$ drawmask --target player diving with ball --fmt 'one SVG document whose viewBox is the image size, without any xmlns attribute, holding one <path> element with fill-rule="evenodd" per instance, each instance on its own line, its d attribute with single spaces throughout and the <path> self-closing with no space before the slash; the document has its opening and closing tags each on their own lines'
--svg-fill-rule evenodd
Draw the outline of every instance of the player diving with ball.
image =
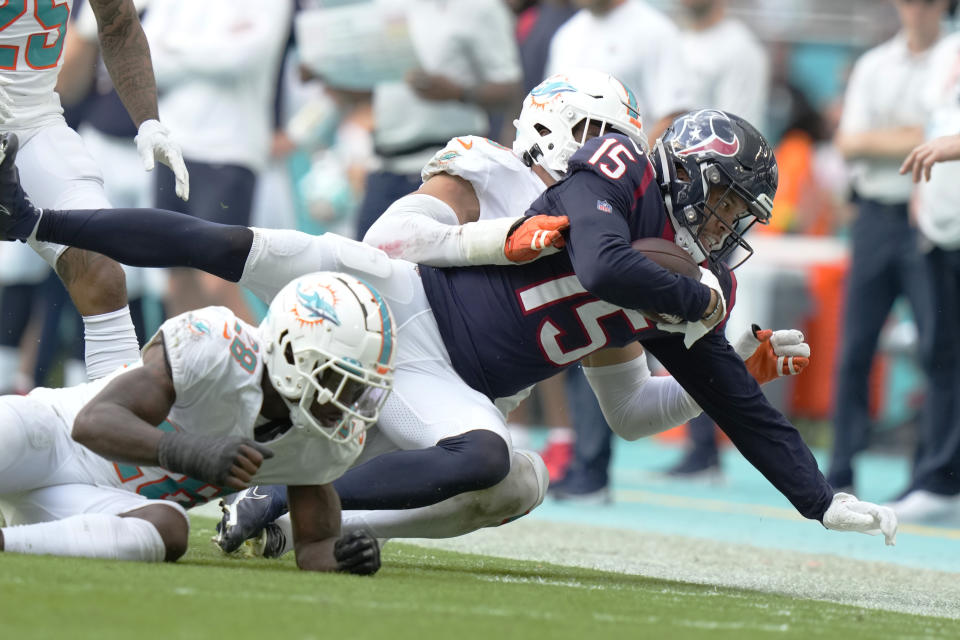
<svg viewBox="0 0 960 640">
<path fill-rule="evenodd" d="M 706 409 L 746 457 L 806 516 L 832 529 L 882 533 L 892 544 L 897 523 L 892 512 L 842 493 L 834 495 L 795 428 L 765 400 L 757 382 L 721 332 L 734 297 L 735 280 L 723 261 L 737 246 L 747 249 L 742 227 L 769 220 L 776 183 L 776 163 L 766 141 L 751 125 L 730 114 L 707 109 L 677 118 L 648 156 L 639 142 L 616 131 L 588 139 L 584 132 L 567 162 L 565 177 L 538 196 L 521 221 L 506 230 L 500 250 L 546 216 L 567 216 L 563 250 L 525 264 L 438 268 L 391 259 L 377 249 L 328 234 L 316 237 L 292 231 L 221 226 L 157 210 L 114 211 L 107 225 L 83 211 L 37 211 L 17 187 L 3 188 L 0 200 L 10 213 L 1 226 L 8 237 L 75 244 L 139 266 L 193 266 L 243 284 L 265 299 L 295 275 L 319 269 L 351 273 L 368 281 L 381 293 L 396 314 L 398 348 L 394 388 L 366 445 L 363 461 L 333 483 L 345 508 L 344 531 L 363 530 L 377 537 L 449 536 L 504 522 L 540 504 L 546 484 L 542 463 L 531 453 L 512 451 L 503 416 L 494 404 L 583 359 L 609 424 L 620 434 L 632 439 L 679 423 Z M 667 271 L 631 246 L 640 237 L 678 241 L 699 263 L 700 280 Z M 653 403 L 647 393 L 655 388 L 637 343 L 650 350 L 683 388 Z M 651 322 L 642 312 L 675 318 L 675 324 Z"/>
</svg>

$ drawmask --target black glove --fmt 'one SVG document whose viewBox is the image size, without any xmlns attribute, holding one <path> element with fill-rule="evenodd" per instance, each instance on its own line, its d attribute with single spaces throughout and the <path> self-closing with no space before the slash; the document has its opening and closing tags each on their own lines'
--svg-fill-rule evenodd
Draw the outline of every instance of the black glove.
<svg viewBox="0 0 960 640">
<path fill-rule="evenodd" d="M 337 540 L 334 546 L 334 556 L 337 563 L 337 570 L 360 575 L 372 575 L 378 571 L 381 565 L 379 544 L 375 538 L 362 531 L 355 531 Z"/>
<path fill-rule="evenodd" d="M 158 450 L 158 459 L 161 466 L 169 470 L 218 486 L 225 486 L 231 473 L 231 468 L 236 464 L 240 454 L 240 446 L 246 445 L 262 454 L 264 459 L 272 458 L 274 454 L 271 450 L 249 438 L 197 436 L 178 432 L 165 432 L 159 441 Z"/>
</svg>

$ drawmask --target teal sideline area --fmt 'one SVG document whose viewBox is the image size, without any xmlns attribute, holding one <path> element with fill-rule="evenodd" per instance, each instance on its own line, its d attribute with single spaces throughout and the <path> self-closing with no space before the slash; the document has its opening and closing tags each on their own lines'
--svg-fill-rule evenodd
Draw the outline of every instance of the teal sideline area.
<svg viewBox="0 0 960 640">
<path fill-rule="evenodd" d="M 610 505 L 590 505 L 546 499 L 543 505 L 528 517 L 557 522 L 568 522 L 709 539 L 776 549 L 827 554 L 934 570 L 960 573 L 960 516 L 939 526 L 901 525 L 896 547 L 886 547 L 880 537 L 827 531 L 817 523 L 803 519 L 780 493 L 731 446 L 722 451 L 723 482 L 715 483 L 673 480 L 659 473 L 679 460 L 682 453 L 680 446 L 649 438 L 637 442 L 616 441 L 611 481 L 614 503 Z M 856 467 L 861 499 L 881 503 L 892 498 L 903 489 L 908 477 L 908 464 L 903 458 L 865 454 Z M 823 451 L 814 451 L 822 469 L 826 459 Z"/>
</svg>

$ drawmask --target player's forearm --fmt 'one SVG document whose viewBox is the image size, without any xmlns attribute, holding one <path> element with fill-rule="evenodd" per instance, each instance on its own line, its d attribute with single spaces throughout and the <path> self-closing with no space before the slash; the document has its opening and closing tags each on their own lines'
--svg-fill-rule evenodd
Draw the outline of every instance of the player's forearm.
<svg viewBox="0 0 960 640">
<path fill-rule="evenodd" d="M 815 459 L 798 432 L 765 398 L 756 381 L 722 335 L 710 334 L 698 341 L 688 350 L 677 340 L 655 340 L 643 344 L 672 374 L 709 416 L 713 418 L 747 460 L 765 476 L 794 506 L 806 518 L 821 519 L 832 498 L 832 490 L 820 472 Z"/>
<path fill-rule="evenodd" d="M 364 242 L 381 249 L 391 257 L 436 267 L 464 266 L 484 264 L 509 264 L 503 250 L 506 234 L 516 219 L 485 220 L 461 225 L 456 214 L 450 206 L 435 197 L 422 194 L 412 194 L 395 201 L 371 227 L 364 237 Z"/>
<path fill-rule="evenodd" d="M 308 571 L 329 572 L 337 571 L 337 563 L 333 551 L 336 541 L 336 537 L 318 542 L 304 543 L 295 544 L 295 555 L 298 568 Z"/>
<path fill-rule="evenodd" d="M 110 402 L 99 402 L 93 401 L 79 413 L 74 422 L 72 436 L 75 441 L 108 460 L 144 466 L 158 466 L 158 447 L 162 432 L 126 408 Z"/>
<path fill-rule="evenodd" d="M 288 486 L 288 498 L 297 567 L 304 570 L 329 572 L 338 570 L 334 551 L 335 544 L 340 535 L 341 511 L 339 498 L 332 485 L 320 485 Z"/>
<path fill-rule="evenodd" d="M 861 158 L 865 157 L 901 160 L 916 146 L 923 142 L 923 127 L 896 127 L 895 128 L 875 130 L 855 133 L 839 133 L 836 138 L 836 145 L 844 156 L 848 158 Z"/>
<path fill-rule="evenodd" d="M 249 228 L 208 222 L 198 218 L 174 212 L 157 209 L 112 209 L 108 210 L 90 210 L 44 211 L 36 230 L 37 239 L 89 250 L 105 255 L 123 264 L 144 267 L 172 267 L 181 266 L 197 268 L 234 282 L 240 279 L 252 245 L 254 234 Z"/>
<path fill-rule="evenodd" d="M 158 118 L 157 94 L 149 47 L 134 6 L 130 0 L 92 0 L 91 4 L 98 18 L 100 43 L 103 58 L 117 92 L 135 125 L 139 126 L 145 120 Z"/>
</svg>

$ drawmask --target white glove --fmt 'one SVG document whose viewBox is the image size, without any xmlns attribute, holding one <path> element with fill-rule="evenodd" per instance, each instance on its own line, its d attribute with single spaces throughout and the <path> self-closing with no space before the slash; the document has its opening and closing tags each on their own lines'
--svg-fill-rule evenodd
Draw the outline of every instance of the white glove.
<svg viewBox="0 0 960 640">
<path fill-rule="evenodd" d="M 701 274 L 700 282 L 716 292 L 718 299 L 716 312 L 707 320 L 701 320 L 694 322 L 686 322 L 677 324 L 657 323 L 658 328 L 667 332 L 684 334 L 684 346 L 688 349 L 698 340 L 709 333 L 726 316 L 726 305 L 722 290 L 718 280 L 713 272 L 701 266 L 700 268 Z"/>
<path fill-rule="evenodd" d="M 891 508 L 877 505 L 872 503 L 860 501 L 853 495 L 845 493 L 836 493 L 822 520 L 824 526 L 828 529 L 840 531 L 852 531 L 875 535 L 883 533 L 886 545 L 891 546 L 895 545 L 895 539 L 898 526 L 898 520 L 895 513 Z"/>
<path fill-rule="evenodd" d="M 138 129 L 138 133 L 135 139 L 140 157 L 145 170 L 150 171 L 154 169 L 156 159 L 172 169 L 176 180 L 175 190 L 178 197 L 185 201 L 189 199 L 189 179 L 188 172 L 185 166 L 180 148 L 172 139 L 166 127 L 157 120 L 151 119 L 143 122 Z"/>
<path fill-rule="evenodd" d="M 761 385 L 780 377 L 799 374 L 810 364 L 810 346 L 804 340 L 802 332 L 794 329 L 773 331 L 768 329 L 761 330 L 757 324 L 743 333 L 733 345 L 735 351 L 746 364 L 748 370 Z"/>
</svg>

